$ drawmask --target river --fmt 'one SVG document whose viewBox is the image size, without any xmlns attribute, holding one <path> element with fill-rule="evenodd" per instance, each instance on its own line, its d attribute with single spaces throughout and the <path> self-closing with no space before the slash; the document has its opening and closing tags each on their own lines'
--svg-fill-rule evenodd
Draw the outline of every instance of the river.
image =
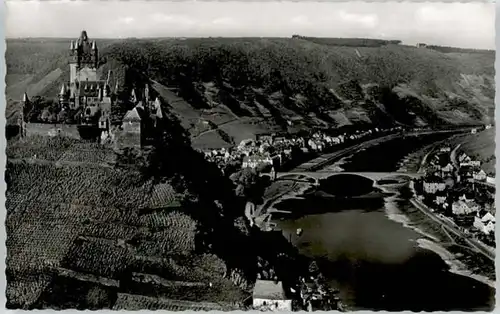
<svg viewBox="0 0 500 314">
<path fill-rule="evenodd" d="M 417 224 L 408 218 L 409 213 L 415 211 L 404 192 L 404 184 L 390 184 L 384 187 L 384 192 L 392 192 L 374 199 L 341 199 L 324 196 L 338 193 L 332 190 L 336 185 L 322 183 L 319 189 L 322 192 L 280 202 L 274 207 L 293 212 L 273 217 L 287 238 L 291 240 L 301 253 L 316 259 L 321 270 L 332 286 L 340 290 L 343 302 L 352 310 L 386 310 L 393 311 L 410 310 L 414 311 L 459 310 L 465 311 L 478 310 L 491 311 L 494 307 L 494 289 L 482 282 L 453 272 L 445 253 L 439 254 L 438 241 L 429 230 L 419 229 Z M 402 168 L 401 162 L 405 161 L 404 168 L 415 172 L 419 159 L 426 151 L 412 153 L 442 138 L 418 139 L 414 138 L 387 142 L 358 153 L 336 165 L 347 171 L 391 172 Z M 354 181 L 343 181 L 354 189 L 365 186 L 366 179 L 357 176 L 359 184 Z M 304 233 L 299 237 L 294 232 L 301 227 Z"/>
</svg>

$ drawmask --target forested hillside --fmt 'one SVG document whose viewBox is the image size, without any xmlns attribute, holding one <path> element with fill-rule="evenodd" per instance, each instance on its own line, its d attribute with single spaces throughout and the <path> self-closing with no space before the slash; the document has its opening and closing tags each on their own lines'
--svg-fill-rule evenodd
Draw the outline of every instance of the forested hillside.
<svg viewBox="0 0 500 314">
<path fill-rule="evenodd" d="M 195 145 L 219 146 L 240 140 L 241 136 L 270 129 L 291 131 L 311 127 L 336 127 L 349 124 L 380 125 L 384 124 L 429 125 L 486 123 L 492 121 L 494 104 L 494 52 L 447 52 L 398 45 L 390 42 L 378 43 L 360 42 L 360 47 L 351 46 L 358 41 L 345 41 L 347 46 L 339 46 L 338 38 L 333 45 L 326 39 L 299 38 L 231 38 L 128 40 L 116 42 L 100 41 L 103 64 L 101 71 L 104 75 L 110 68 L 125 89 L 133 85 L 138 73 L 155 84 L 154 88 L 167 100 L 190 133 Z M 29 65 L 32 56 L 20 48 L 25 44 L 8 42 L 7 56 L 8 72 L 7 98 L 20 99 L 24 88 L 48 97 L 56 96 L 61 83 L 67 80 L 67 46 L 58 42 L 51 49 L 42 50 L 45 66 Z M 37 50 L 30 42 L 30 51 Z"/>
</svg>

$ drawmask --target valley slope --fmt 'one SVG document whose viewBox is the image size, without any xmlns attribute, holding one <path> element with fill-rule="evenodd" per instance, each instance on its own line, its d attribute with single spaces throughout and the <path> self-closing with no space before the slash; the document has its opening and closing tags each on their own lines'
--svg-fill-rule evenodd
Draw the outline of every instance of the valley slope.
<svg viewBox="0 0 500 314">
<path fill-rule="evenodd" d="M 402 125 L 427 126 L 491 123 L 494 115 L 494 51 L 449 52 L 392 44 L 356 46 L 355 42 L 340 47 L 329 42 L 304 38 L 188 38 L 190 39 L 98 40 L 103 64 L 98 72 L 104 77 L 109 70 L 113 70 L 112 87 L 117 80 L 126 92 L 140 80 L 149 80 L 181 121 L 184 128 L 189 131 L 194 148 L 213 148 L 230 145 L 261 131 L 289 131 L 322 127 Z M 67 81 L 68 71 L 67 40 L 7 40 L 7 116 L 18 108 L 18 101 L 26 89 L 31 96 L 56 97 L 62 83 Z"/>
</svg>

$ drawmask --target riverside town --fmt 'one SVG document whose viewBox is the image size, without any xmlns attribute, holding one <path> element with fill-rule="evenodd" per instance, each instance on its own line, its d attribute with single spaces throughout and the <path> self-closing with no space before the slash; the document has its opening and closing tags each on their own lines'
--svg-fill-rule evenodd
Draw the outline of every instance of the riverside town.
<svg viewBox="0 0 500 314">
<path fill-rule="evenodd" d="M 178 3 L 188 14 L 190 31 L 172 23 L 180 18 L 163 15 L 178 8 L 167 2 L 124 3 L 101 2 L 44 4 L 8 2 L 6 64 L 6 248 L 6 308 L 11 309 L 146 310 L 243 311 L 493 311 L 495 304 L 495 191 L 494 50 L 488 50 L 488 41 L 472 50 L 466 39 L 435 30 L 418 34 L 406 25 L 378 40 L 379 28 L 395 18 L 385 3 L 360 4 L 378 18 L 364 38 L 349 38 L 356 30 L 337 12 L 358 12 L 348 3 L 320 3 L 320 11 L 283 2 L 283 20 L 250 4 L 242 15 L 224 3 L 213 3 L 244 26 L 252 16 L 261 14 L 262 20 L 247 30 L 253 37 L 232 36 L 228 26 L 201 20 L 217 14 L 202 4 Z M 299 12 L 312 21 L 326 20 L 332 35 L 324 37 L 314 21 L 297 36 L 291 22 L 288 35 L 277 36 L 272 21 L 294 21 Z M 77 29 L 68 34 L 55 16 L 76 12 Z M 462 2 L 471 22 L 491 19 L 484 11 Z M 459 13 L 448 4 L 424 4 L 447 13 L 452 20 Z M 417 23 L 403 3 L 391 4 L 411 23 Z M 79 14 L 110 11 L 109 19 L 96 14 L 94 26 Z M 415 4 L 415 12 L 426 12 L 423 4 Z M 22 12 L 37 11 L 28 21 Z M 49 11 L 54 20 L 40 20 Z M 117 33 L 111 38 L 101 27 Z M 265 37 L 257 31 L 266 25 Z M 127 21 L 116 12 L 127 12 Z M 14 25 L 32 25 L 21 30 Z"/>
</svg>

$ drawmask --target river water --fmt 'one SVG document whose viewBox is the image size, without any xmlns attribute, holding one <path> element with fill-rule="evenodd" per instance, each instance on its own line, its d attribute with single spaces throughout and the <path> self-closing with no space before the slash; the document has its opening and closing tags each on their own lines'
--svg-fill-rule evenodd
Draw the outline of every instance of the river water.
<svg viewBox="0 0 500 314">
<path fill-rule="evenodd" d="M 480 281 L 450 272 L 450 267 L 441 256 L 423 247 L 421 242 L 432 243 L 433 237 L 412 227 L 405 214 L 414 209 L 406 197 L 401 194 L 401 185 L 387 186 L 385 192 L 394 192 L 383 197 L 368 199 L 338 199 L 315 194 L 298 199 L 289 199 L 277 204 L 276 208 L 291 211 L 291 215 L 287 214 L 274 218 L 283 232 L 299 249 L 301 253 L 316 259 L 320 268 L 332 286 L 340 290 L 342 299 L 351 310 L 367 309 L 396 311 L 405 310 L 421 311 L 450 310 L 470 311 L 475 310 L 491 311 L 494 306 L 494 289 Z M 389 172 L 400 168 L 400 161 L 410 153 L 432 142 L 437 138 L 425 140 L 413 139 L 392 141 L 364 151 L 343 162 L 341 167 L 347 171 Z M 355 189 L 359 186 L 365 186 L 365 179 L 359 177 L 359 184 L 353 179 L 345 182 Z M 335 184 L 323 184 L 320 188 L 324 193 L 335 194 L 331 189 Z M 296 228 L 302 228 L 303 234 L 299 237 L 295 235 Z M 405 168 L 417 167 L 416 163 Z"/>
</svg>

